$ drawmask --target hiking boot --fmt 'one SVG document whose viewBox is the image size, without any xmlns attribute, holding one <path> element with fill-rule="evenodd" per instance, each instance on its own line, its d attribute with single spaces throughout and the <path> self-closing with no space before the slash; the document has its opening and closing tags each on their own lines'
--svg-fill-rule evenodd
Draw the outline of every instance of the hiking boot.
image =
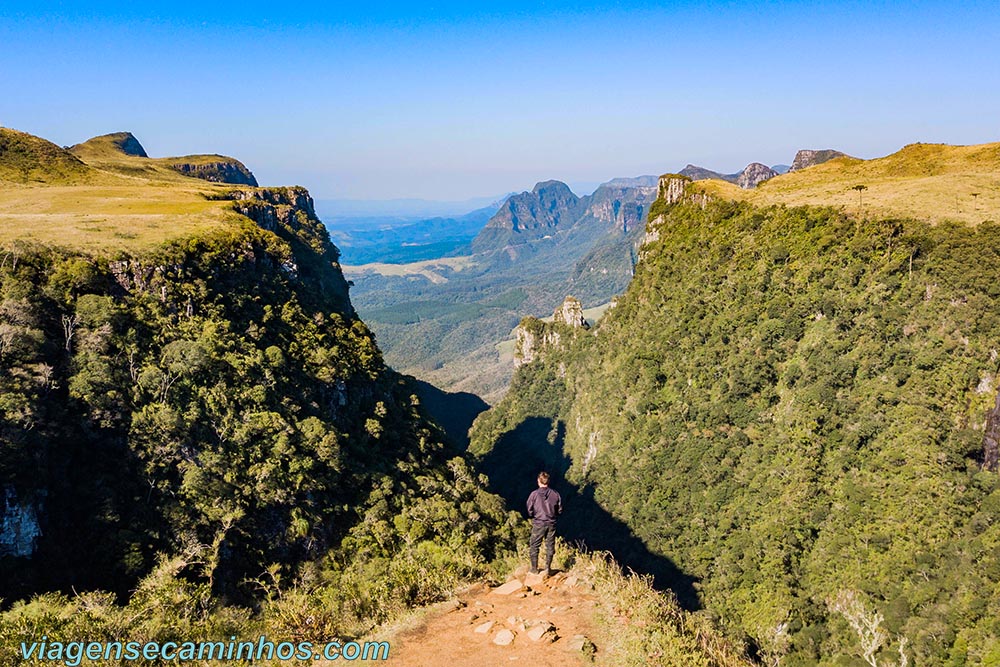
<svg viewBox="0 0 1000 667">
<path fill-rule="evenodd" d="M 540 572 L 540 570 L 536 568 L 532 568 L 528 570 L 529 574 L 539 574 Z"/>
</svg>

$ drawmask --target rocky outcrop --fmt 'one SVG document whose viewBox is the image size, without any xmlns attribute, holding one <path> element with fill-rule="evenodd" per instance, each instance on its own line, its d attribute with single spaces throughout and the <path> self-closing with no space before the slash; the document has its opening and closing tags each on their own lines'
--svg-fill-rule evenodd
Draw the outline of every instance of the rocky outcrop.
<svg viewBox="0 0 1000 667">
<path fill-rule="evenodd" d="M 124 154 L 138 157 L 147 158 L 148 156 L 142 145 L 131 132 L 120 132 L 107 135 L 113 145 L 117 147 Z"/>
<path fill-rule="evenodd" d="M 532 362 L 539 358 L 543 349 L 559 347 L 562 337 L 560 333 L 536 318 L 526 317 L 515 329 L 515 341 L 514 364 L 515 369 Z"/>
<path fill-rule="evenodd" d="M 581 302 L 574 297 L 568 295 L 564 301 L 553 313 L 553 321 L 549 323 L 533 317 L 525 317 L 514 330 L 515 340 L 514 367 L 516 368 L 541 358 L 545 351 L 561 348 L 564 340 L 575 332 L 589 330 L 590 326 L 584 315 Z"/>
<path fill-rule="evenodd" d="M 239 189 L 227 193 L 224 198 L 234 200 L 234 210 L 249 218 L 268 231 L 276 231 L 281 224 L 289 225 L 293 224 L 296 213 L 301 212 L 310 218 L 317 218 L 312 197 L 304 187 L 283 187 L 275 188 Z"/>
<path fill-rule="evenodd" d="M 779 174 L 779 172 L 759 162 L 753 162 L 738 173 L 730 174 L 725 174 L 690 164 L 680 171 L 679 175 L 687 177 L 693 181 L 713 179 L 721 180 L 733 183 L 744 189 L 752 189 L 762 182 Z"/>
<path fill-rule="evenodd" d="M 676 203 L 684 197 L 687 186 L 692 179 L 679 174 L 665 174 L 660 177 L 658 188 L 658 199 L 662 199 L 668 204 Z"/>
<path fill-rule="evenodd" d="M 742 189 L 753 189 L 763 182 L 778 175 L 778 173 L 766 165 L 758 162 L 755 162 L 750 164 L 741 172 L 735 183 Z"/>
<path fill-rule="evenodd" d="M 585 318 L 581 302 L 576 298 L 571 296 L 567 296 L 562 304 L 553 312 L 553 321 L 556 323 L 564 324 L 572 328 L 580 328 L 589 329 L 589 325 Z"/>
<path fill-rule="evenodd" d="M 182 161 L 172 162 L 168 164 L 170 168 L 184 175 L 212 182 L 224 183 L 240 185 L 247 185 L 256 187 L 258 183 L 251 171 L 239 161 L 232 158 L 220 157 L 219 161 L 201 162 L 186 162 Z"/>
<path fill-rule="evenodd" d="M 793 172 L 823 163 L 838 157 L 847 157 L 846 153 L 830 149 L 814 150 L 808 149 L 804 149 L 798 151 L 788 171 Z"/>
<path fill-rule="evenodd" d="M 599 187 L 586 201 L 585 215 L 627 234 L 633 229 L 645 223 L 645 214 L 648 207 L 657 196 L 657 185 L 627 187 L 623 186 L 616 187 L 605 184 Z"/>
<path fill-rule="evenodd" d="M 540 228 L 555 228 L 575 214 L 579 199 L 566 184 L 559 181 L 551 180 L 536 184 L 532 191 L 511 196 L 488 222 L 486 226 L 505 228 L 517 232 Z"/>
</svg>

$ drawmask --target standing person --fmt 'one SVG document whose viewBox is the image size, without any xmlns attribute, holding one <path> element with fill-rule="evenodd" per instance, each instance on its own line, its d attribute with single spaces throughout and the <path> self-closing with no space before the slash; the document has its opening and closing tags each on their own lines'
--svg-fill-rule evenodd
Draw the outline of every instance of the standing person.
<svg viewBox="0 0 1000 667">
<path fill-rule="evenodd" d="M 555 544 L 555 526 L 557 517 L 562 513 L 561 497 L 559 493 L 549 488 L 550 474 L 543 471 L 538 474 L 537 481 L 539 487 L 530 494 L 527 501 L 527 509 L 528 515 L 532 520 L 532 529 L 529 544 L 530 571 L 533 575 L 538 573 L 538 557 L 541 544 L 544 539 L 546 546 L 546 574 L 551 574 L 551 566 L 554 554 Z"/>
</svg>

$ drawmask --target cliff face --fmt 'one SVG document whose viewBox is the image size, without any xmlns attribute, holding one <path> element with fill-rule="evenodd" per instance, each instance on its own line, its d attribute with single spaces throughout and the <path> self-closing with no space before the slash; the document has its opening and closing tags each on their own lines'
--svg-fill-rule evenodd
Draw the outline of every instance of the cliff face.
<svg viewBox="0 0 1000 667">
<path fill-rule="evenodd" d="M 148 156 L 142 145 L 131 132 L 121 132 L 107 135 L 103 138 L 110 140 L 113 145 L 125 155 L 147 158 Z"/>
<path fill-rule="evenodd" d="M 515 344 L 514 365 L 516 369 L 540 358 L 544 349 L 558 349 L 562 339 L 560 332 L 549 327 L 539 320 L 525 318 L 515 330 Z"/>
<path fill-rule="evenodd" d="M 690 178 L 677 174 L 666 174 L 661 176 L 659 181 L 657 198 L 668 205 L 674 204 L 682 200 L 685 194 L 687 184 L 691 182 Z"/>
<path fill-rule="evenodd" d="M 514 366 L 517 368 L 540 359 L 548 352 L 562 348 L 563 344 L 578 332 L 589 330 L 590 326 L 584 315 L 581 302 L 573 296 L 567 296 L 562 304 L 555 309 L 550 323 L 531 317 L 524 318 L 515 330 L 515 343 Z"/>
<path fill-rule="evenodd" d="M 580 200 L 564 183 L 557 181 L 546 181 L 536 184 L 532 191 L 511 196 L 491 219 L 487 224 L 487 228 L 507 229 L 514 232 L 523 232 L 528 230 L 551 229 L 569 220 L 576 212 L 576 208 Z"/>
<path fill-rule="evenodd" d="M 983 438 L 981 463 L 984 470 L 996 472 L 1000 466 L 1000 394 L 998 394 L 993 408 L 987 412 L 985 430 Z"/>
<path fill-rule="evenodd" d="M 742 189 L 753 189 L 763 182 L 779 174 L 769 167 L 761 163 L 755 162 L 747 166 L 740 174 L 735 183 Z"/>
<path fill-rule="evenodd" d="M 618 187 L 602 185 L 590 196 L 586 198 L 584 214 L 604 224 L 610 229 L 615 229 L 626 235 L 637 227 L 645 224 L 645 213 L 649 205 L 656 198 L 657 186 L 640 186 Z"/>
<path fill-rule="evenodd" d="M 233 590 L 243 576 L 266 562 L 291 562 L 330 547 L 351 522 L 341 508 L 362 502 L 343 475 L 364 474 L 370 461 L 389 457 L 411 437 L 403 431 L 417 424 L 366 327 L 356 318 L 333 246 L 304 188 L 250 189 L 225 194 L 243 221 L 136 255 L 99 258 L 41 249 L 0 254 L 0 401 L 5 406 L 0 425 L 0 561 L 8 574 L 0 587 L 5 597 L 39 586 L 62 585 L 125 587 L 152 564 L 156 552 L 172 550 L 188 539 L 218 540 L 219 589 Z M 396 433 L 394 445 L 379 440 L 382 433 Z"/>
<path fill-rule="evenodd" d="M 170 162 L 168 166 L 179 173 L 211 182 L 255 186 L 259 185 L 253 174 L 247 167 L 237 160 L 220 156 L 220 160 L 194 163 L 190 162 L 184 162 L 182 158 Z"/>
<path fill-rule="evenodd" d="M 243 189 L 231 191 L 228 197 L 234 200 L 234 210 L 256 222 L 262 228 L 275 233 L 291 247 L 296 256 L 303 258 L 286 263 L 285 268 L 320 295 L 336 304 L 336 309 L 352 317 L 357 316 L 350 301 L 347 282 L 344 278 L 339 262 L 340 252 L 332 242 L 325 226 L 316 214 L 313 199 L 305 188 L 298 187 Z"/>
<path fill-rule="evenodd" d="M 690 164 L 678 173 L 695 181 L 699 180 L 714 179 L 722 180 L 733 183 L 744 189 L 753 189 L 762 182 L 777 175 L 777 171 L 761 163 L 755 162 L 750 164 L 741 171 L 733 174 L 724 174 Z"/>
<path fill-rule="evenodd" d="M 828 149 L 815 150 L 809 149 L 804 149 L 797 152 L 792 164 L 789 169 L 789 172 L 793 172 L 823 163 L 838 157 L 846 157 L 846 154 L 836 150 Z"/>
<path fill-rule="evenodd" d="M 995 375 L 1000 309 L 991 268 L 1000 252 L 1000 231 L 995 226 L 965 227 L 886 219 L 864 225 L 832 208 L 761 207 L 721 200 L 691 202 L 682 177 L 666 175 L 648 227 L 657 240 L 647 245 L 626 293 L 590 335 L 567 340 L 567 330 L 529 322 L 531 361 L 517 371 L 505 400 L 476 420 L 470 449 L 490 460 L 508 461 L 509 479 L 530 478 L 535 453 L 550 451 L 560 476 L 580 494 L 569 498 L 583 539 L 608 539 L 602 547 L 638 555 L 633 569 L 664 573 L 665 584 L 682 591 L 686 575 L 699 581 L 699 604 L 733 624 L 734 637 L 748 637 L 789 664 L 830 664 L 856 650 L 857 639 L 831 605 L 813 604 L 847 590 L 891 620 L 894 653 L 902 637 L 912 664 L 943 664 L 973 646 L 1000 651 L 993 603 L 1000 564 L 999 480 L 995 473 L 1000 427 Z M 808 608 L 815 613 L 807 627 L 785 625 Z M 611 541 L 615 525 L 629 528 L 618 544 Z M 787 641 L 772 643 L 776 632 L 787 633 Z M 643 549 L 628 549 L 637 538 Z"/>
<path fill-rule="evenodd" d="M 273 252 L 253 255 L 253 261 L 261 265 L 272 265 L 282 271 L 284 275 L 308 287 L 301 297 L 311 303 L 322 303 L 350 317 L 357 317 L 348 294 L 349 287 L 339 265 L 339 251 L 332 242 L 326 229 L 315 213 L 313 199 L 305 188 L 299 187 L 237 189 L 218 195 L 223 199 L 233 201 L 233 210 L 252 221 L 261 229 L 276 235 L 286 246 L 272 248 Z M 116 283 L 125 291 L 161 292 L 170 276 L 182 271 L 183 267 L 158 255 L 143 257 L 127 257 L 110 260 L 107 266 Z"/>
</svg>

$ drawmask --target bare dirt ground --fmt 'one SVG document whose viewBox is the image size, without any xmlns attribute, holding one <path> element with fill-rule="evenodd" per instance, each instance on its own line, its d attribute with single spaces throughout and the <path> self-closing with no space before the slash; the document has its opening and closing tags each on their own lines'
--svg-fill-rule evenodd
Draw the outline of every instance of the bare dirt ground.
<svg viewBox="0 0 1000 667">
<path fill-rule="evenodd" d="M 594 622 L 595 597 L 589 585 L 574 575 L 558 572 L 546 579 L 538 575 L 529 575 L 522 568 L 503 586 L 491 588 L 481 584 L 467 590 L 454 601 L 424 616 L 417 626 L 398 632 L 392 639 L 389 660 L 384 664 L 411 667 L 495 667 L 517 665 L 556 667 L 578 667 L 586 663 L 595 650 L 593 639 L 599 633 Z"/>
</svg>

